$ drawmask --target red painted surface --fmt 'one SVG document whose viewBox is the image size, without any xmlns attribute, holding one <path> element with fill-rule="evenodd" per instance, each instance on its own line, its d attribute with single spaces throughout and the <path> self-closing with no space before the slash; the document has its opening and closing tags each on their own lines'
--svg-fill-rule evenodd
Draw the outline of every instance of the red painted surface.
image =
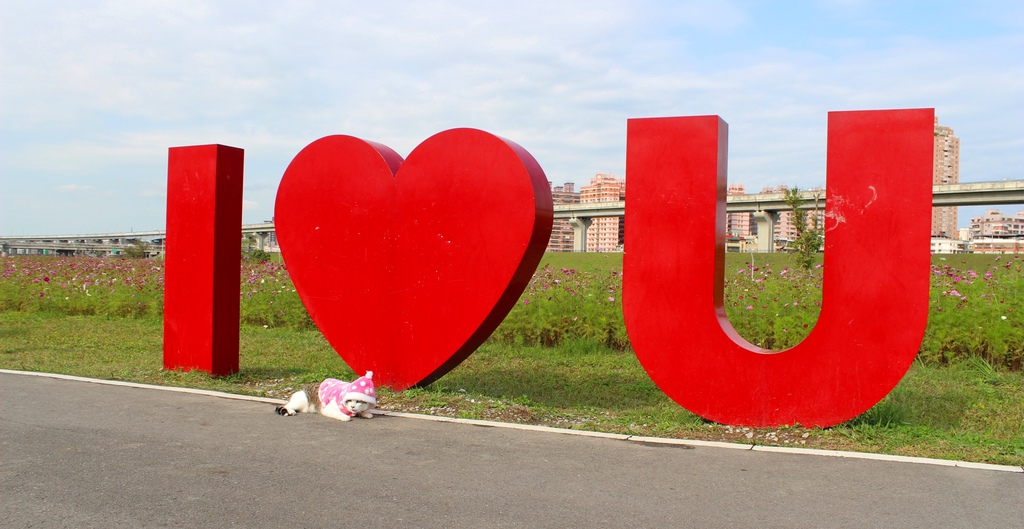
<svg viewBox="0 0 1024 529">
<path fill-rule="evenodd" d="M 723 302 L 727 125 L 718 116 L 640 119 L 628 121 L 626 224 L 623 303 L 627 329 L 637 357 L 657 385 L 679 404 L 702 417 L 722 423 L 753 426 L 804 425 L 828 426 L 855 417 L 882 399 L 902 378 L 916 354 L 925 328 L 929 298 L 929 266 L 933 109 L 828 113 L 828 136 L 825 259 L 822 308 L 819 321 L 808 337 L 794 348 L 780 352 L 761 349 L 738 337 L 725 316 Z"/>
<path fill-rule="evenodd" d="M 349 136 L 328 136 L 305 147 L 287 168 L 278 191 L 275 210 L 276 232 L 291 279 L 315 322 L 339 355 L 358 373 L 373 371 L 377 382 L 397 390 L 430 383 L 454 368 L 480 345 L 514 306 L 541 258 L 549 237 L 553 216 L 550 190 L 542 169 L 528 152 L 514 143 L 477 129 L 454 129 L 429 137 L 404 160 L 388 147 Z"/>
<path fill-rule="evenodd" d="M 164 369 L 202 370 L 218 376 L 237 372 L 239 368 L 239 282 L 244 150 L 220 145 L 169 148 L 166 238 L 164 326 Z"/>
</svg>

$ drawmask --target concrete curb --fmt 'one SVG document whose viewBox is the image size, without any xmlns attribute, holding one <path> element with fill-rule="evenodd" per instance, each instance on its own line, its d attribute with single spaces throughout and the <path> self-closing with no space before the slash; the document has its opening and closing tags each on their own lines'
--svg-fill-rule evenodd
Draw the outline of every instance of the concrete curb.
<svg viewBox="0 0 1024 529">
<path fill-rule="evenodd" d="M 222 392 L 189 388 L 148 384 L 114 380 L 99 379 L 69 375 L 38 372 L 19 371 L 0 369 L 0 373 L 18 375 L 34 376 L 91 383 L 106 385 L 177 392 L 237 400 L 250 401 L 271 404 L 285 404 L 283 400 L 264 397 L 259 397 L 233 394 Z"/>
<path fill-rule="evenodd" d="M 582 436 L 688 448 L 701 447 L 833 457 L 905 463 L 925 464 L 969 469 L 1024 473 L 1024 467 L 917 457 L 805 448 L 756 445 L 711 441 L 649 437 L 566 429 L 544 426 L 426 415 L 383 410 L 374 410 L 378 414 L 403 418 L 540 432 Z M 286 402 L 280 399 L 240 395 L 216 391 L 90 378 L 70 375 L 0 369 L 0 373 L 15 375 L 34 376 L 99 384 L 175 392 L 277 405 Z"/>
</svg>

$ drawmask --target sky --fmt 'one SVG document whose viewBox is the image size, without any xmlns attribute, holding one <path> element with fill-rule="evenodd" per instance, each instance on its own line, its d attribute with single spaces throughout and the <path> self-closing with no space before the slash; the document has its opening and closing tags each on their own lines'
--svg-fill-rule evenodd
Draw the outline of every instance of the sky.
<svg viewBox="0 0 1024 529">
<path fill-rule="evenodd" d="M 278 183 L 292 158 L 305 146 L 324 135 L 345 134 L 388 145 L 404 156 L 429 136 L 456 127 L 474 127 L 517 142 L 537 159 L 551 182 L 585 184 L 598 172 L 625 176 L 626 120 L 641 117 L 719 115 L 729 124 L 729 182 L 745 184 L 749 193 L 782 184 L 804 188 L 825 184 L 826 127 L 828 111 L 934 107 L 941 125 L 951 126 L 961 141 L 960 182 L 1024 180 L 1024 2 L 847 0 L 796 1 L 663 0 L 469 1 L 444 0 L 351 2 L 347 1 L 39 0 L 0 0 L 0 235 L 81 234 L 164 229 L 168 147 L 217 143 L 245 149 L 243 224 L 271 220 Z M 960 225 L 965 225 L 984 208 L 961 208 Z M 1024 206 L 998 206 L 1004 213 L 1024 210 Z"/>
</svg>

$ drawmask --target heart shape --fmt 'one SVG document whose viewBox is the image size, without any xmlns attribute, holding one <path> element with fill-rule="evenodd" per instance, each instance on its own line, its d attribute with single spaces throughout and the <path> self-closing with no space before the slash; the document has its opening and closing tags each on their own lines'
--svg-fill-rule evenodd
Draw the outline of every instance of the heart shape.
<svg viewBox="0 0 1024 529">
<path fill-rule="evenodd" d="M 515 143 L 476 129 L 453 129 L 433 135 L 414 149 L 405 161 L 387 146 L 344 135 L 329 136 L 315 141 L 298 153 L 282 177 L 275 204 L 275 229 L 286 265 L 299 295 L 315 323 L 338 354 L 357 373 L 373 371 L 377 382 L 398 391 L 437 380 L 469 356 L 498 326 L 517 301 L 539 263 L 550 236 L 553 214 L 549 184 L 539 164 L 527 151 Z"/>
</svg>

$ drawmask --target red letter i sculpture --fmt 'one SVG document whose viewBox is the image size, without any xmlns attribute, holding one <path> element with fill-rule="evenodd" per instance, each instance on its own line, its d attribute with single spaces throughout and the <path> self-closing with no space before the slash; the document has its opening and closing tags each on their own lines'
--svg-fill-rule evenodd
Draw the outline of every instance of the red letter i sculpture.
<svg viewBox="0 0 1024 529">
<path fill-rule="evenodd" d="M 239 286 L 243 161 L 244 150 L 220 145 L 169 148 L 166 240 L 164 330 L 164 369 L 201 370 L 220 377 L 239 370 Z"/>
</svg>

